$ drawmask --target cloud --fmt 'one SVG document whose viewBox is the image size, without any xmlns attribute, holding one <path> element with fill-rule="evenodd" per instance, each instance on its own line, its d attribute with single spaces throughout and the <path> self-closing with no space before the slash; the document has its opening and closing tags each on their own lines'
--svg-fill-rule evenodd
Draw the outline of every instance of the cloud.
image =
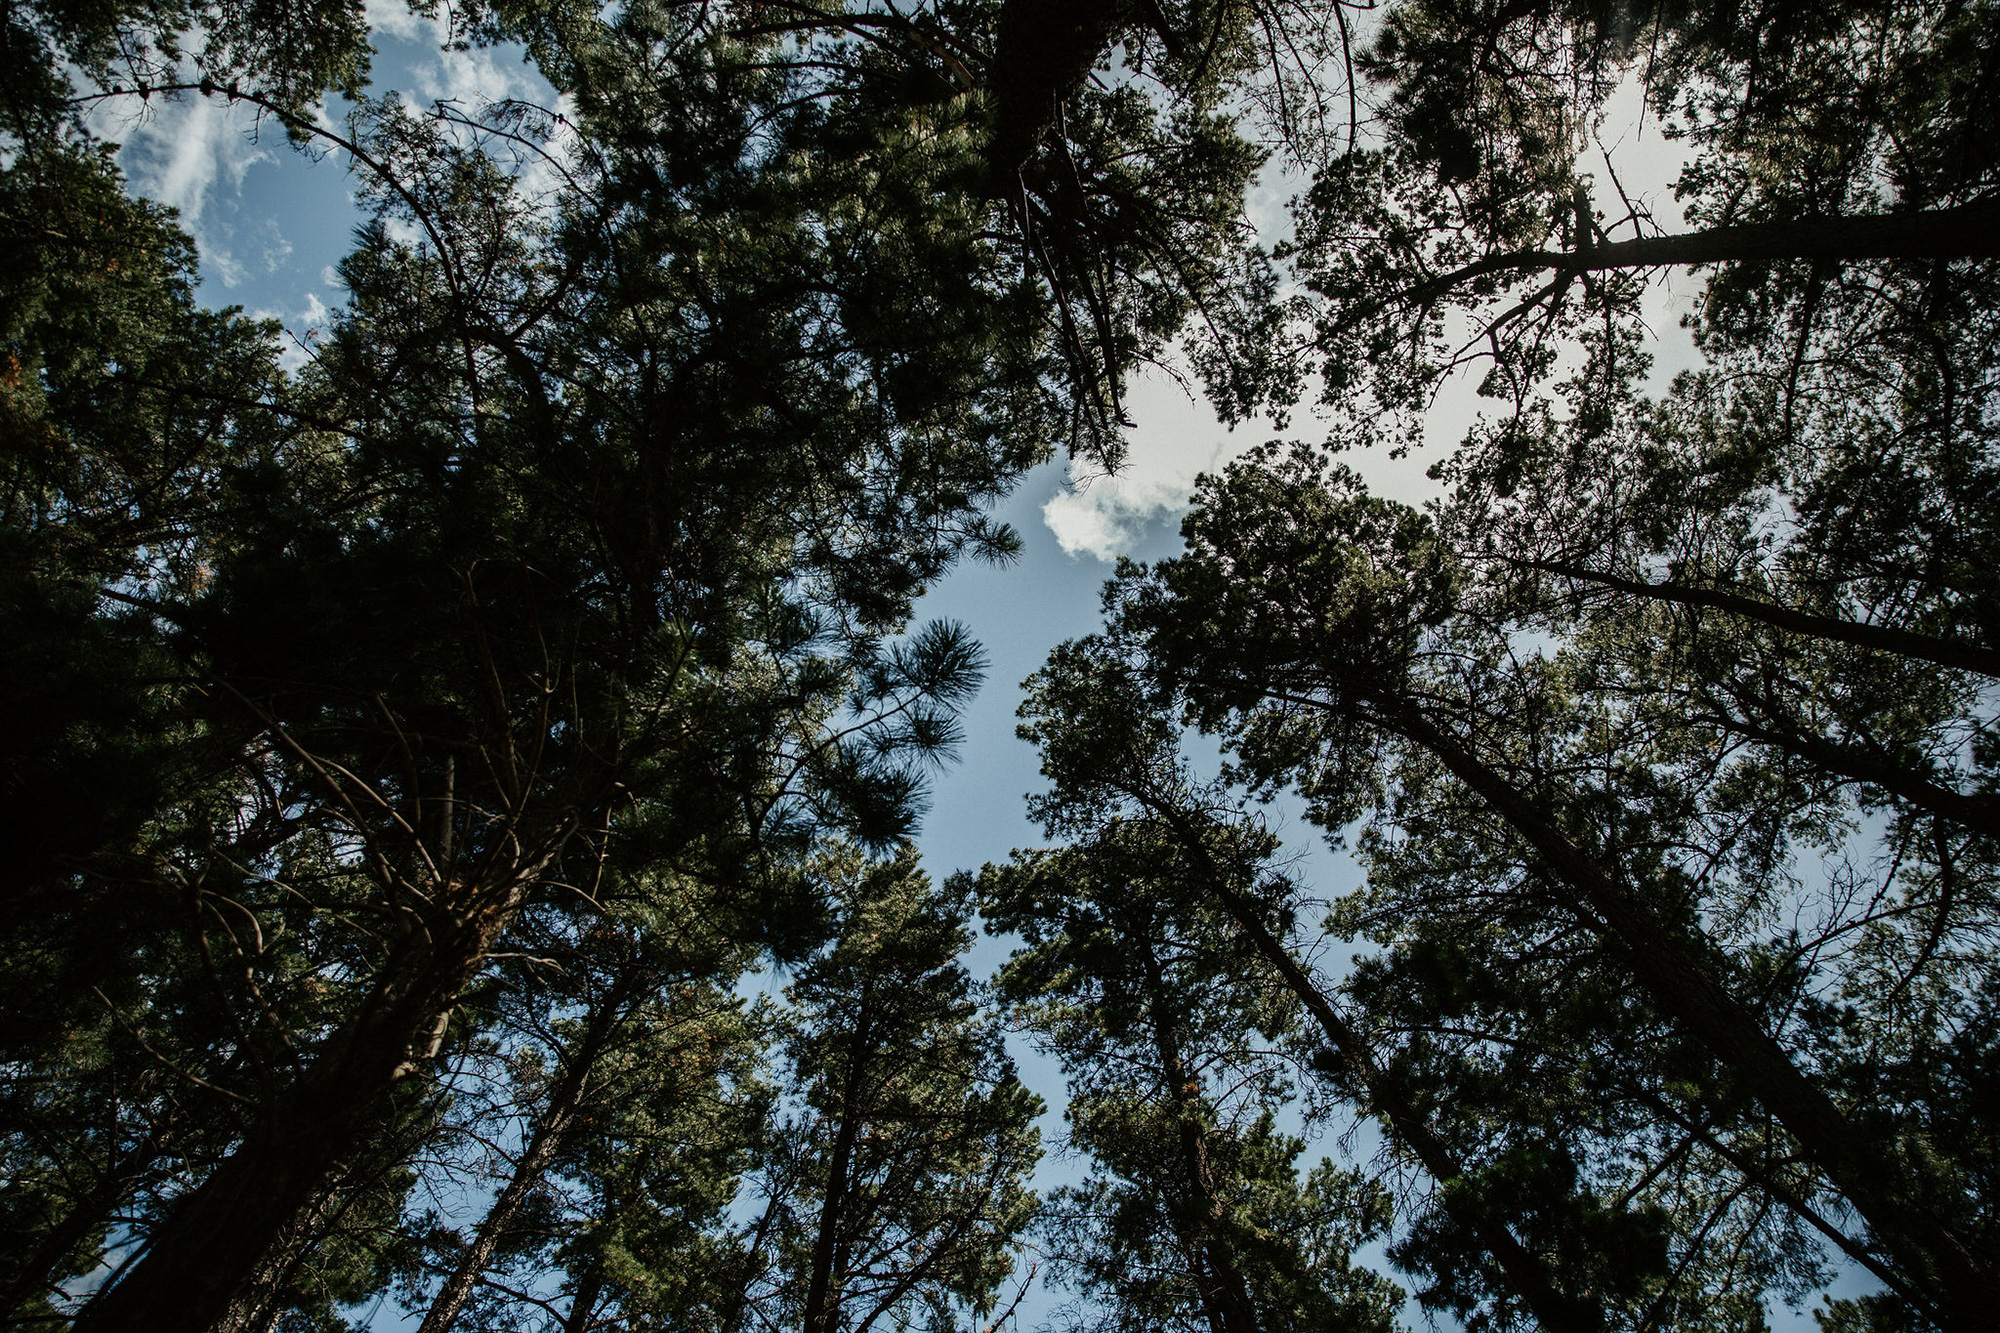
<svg viewBox="0 0 2000 1333">
<path fill-rule="evenodd" d="M 1128 471 L 1116 475 L 1076 478 L 1043 505 L 1043 520 L 1063 550 L 1071 556 L 1089 555 L 1107 563 L 1135 548 L 1154 524 L 1175 516 L 1187 508 L 1192 478 L 1185 484 L 1166 478 L 1136 476 Z"/>
<path fill-rule="evenodd" d="M 1637 234 L 1627 217 L 1628 209 L 1644 220 L 1645 234 L 1687 231 L 1686 215 L 1674 189 L 1690 160 L 1689 141 L 1668 139 L 1646 103 L 1646 86 L 1636 64 L 1605 103 L 1590 146 L 1577 159 L 1578 172 L 1592 177 L 1592 205 L 1603 214 L 1614 239 L 1628 239 Z M 1707 276 L 1669 267 L 1649 276 L 1640 312 L 1656 339 L 1648 350 L 1655 356 L 1650 388 L 1663 390 L 1676 372 L 1701 366 L 1702 359 L 1682 319 L 1697 313 Z"/>
<path fill-rule="evenodd" d="M 456 101 L 467 111 L 475 113 L 491 103 L 543 92 L 554 95 L 535 74 L 523 66 L 520 46 L 457 48 L 449 19 L 415 13 L 405 0 L 366 0 L 364 13 L 378 51 L 386 43 L 401 43 L 416 47 L 416 51 L 396 53 L 393 85 L 426 101 Z M 379 62 L 376 71 L 378 81 L 383 72 Z"/>
<path fill-rule="evenodd" d="M 330 317 L 329 309 L 315 292 L 306 292 L 301 307 L 292 312 L 262 307 L 248 311 L 250 319 L 277 321 L 284 329 L 279 338 L 278 364 L 289 373 L 296 373 L 315 357 L 318 346 L 325 335 Z"/>
<path fill-rule="evenodd" d="M 544 152 L 460 126 L 447 131 L 465 145 L 478 144 L 522 180 L 524 194 L 533 199 L 557 183 L 575 155 L 567 118 L 574 112 L 573 98 L 558 94 L 526 59 L 524 48 L 515 42 L 492 47 L 458 45 L 449 20 L 412 15 L 402 0 L 368 0 L 367 15 L 378 50 L 388 41 L 406 47 L 375 63 L 375 93 L 396 91 L 404 115 L 421 118 L 430 104 L 451 103 L 458 118 L 475 122 L 497 104 L 513 101 L 544 107 L 553 115 Z M 531 140 L 538 130 L 535 117 L 517 129 Z"/>
<path fill-rule="evenodd" d="M 440 26 L 437 21 L 417 13 L 406 0 L 365 0 L 364 16 L 372 34 L 379 34 L 393 40 L 414 41 L 422 39 L 430 28 Z"/>
<path fill-rule="evenodd" d="M 106 123 L 92 127 L 123 143 L 119 162 L 139 192 L 178 210 L 184 227 L 199 233 L 218 183 L 226 178 L 233 190 L 239 190 L 251 165 L 276 160 L 263 141 L 255 109 L 217 97 L 183 95 L 151 99 L 135 109 L 117 110 L 107 101 Z"/>
<path fill-rule="evenodd" d="M 1082 472 L 1072 463 L 1067 485 L 1043 504 L 1042 520 L 1066 554 L 1112 562 L 1176 522 L 1188 508 L 1199 476 L 1221 471 L 1231 460 L 1280 434 L 1268 419 L 1257 418 L 1232 432 L 1217 419 L 1208 403 L 1160 370 L 1138 376 L 1128 388 L 1126 405 L 1137 424 L 1128 437 L 1128 460 L 1116 475 Z M 1385 447 L 1346 450 L 1340 461 L 1358 472 L 1373 494 L 1417 506 L 1442 494 L 1443 486 L 1427 475 L 1428 464 L 1462 437 L 1483 404 L 1465 375 L 1448 388 L 1428 423 L 1435 438 L 1398 456 Z M 1314 440 L 1320 419 L 1310 408 L 1318 393 L 1318 384 L 1307 384 L 1303 405 L 1283 438 Z"/>
<path fill-rule="evenodd" d="M 536 91 L 518 61 L 519 51 L 510 48 L 503 51 L 509 58 L 503 66 L 502 52 L 491 48 L 475 48 L 467 50 L 440 50 L 437 59 L 417 68 L 413 82 L 415 90 L 430 99 L 456 101 L 468 110 L 476 110 L 490 104 Z"/>
<path fill-rule="evenodd" d="M 282 132 L 252 107 L 223 98 L 186 94 L 135 101 L 108 98 L 93 121 L 93 130 L 122 145 L 118 159 L 135 192 L 175 209 L 181 224 L 195 239 L 205 267 L 227 287 L 236 287 L 254 272 L 275 273 L 293 251 L 290 243 L 273 217 L 244 218 L 239 203 L 247 173 L 259 163 L 277 163 L 273 148 Z"/>
<path fill-rule="evenodd" d="M 1081 472 L 1072 463 L 1069 484 L 1043 506 L 1043 521 L 1066 553 L 1109 561 L 1130 551 L 1159 525 L 1170 522 L 1186 509 L 1197 475 L 1214 470 L 1258 438 L 1241 432 L 1232 436 L 1205 403 L 1163 371 L 1139 374 L 1128 387 L 1126 407 L 1138 424 L 1130 435 L 1127 461 L 1118 473 L 1110 476 Z"/>
</svg>

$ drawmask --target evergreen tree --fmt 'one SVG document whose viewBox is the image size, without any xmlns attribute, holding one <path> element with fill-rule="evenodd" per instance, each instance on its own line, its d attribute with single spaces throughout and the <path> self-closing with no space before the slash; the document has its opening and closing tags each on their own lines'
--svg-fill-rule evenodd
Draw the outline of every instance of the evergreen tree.
<svg viewBox="0 0 2000 1333">
<path fill-rule="evenodd" d="M 1268 1053 L 1296 1022 L 1292 999 L 1254 956 L 1171 835 L 1154 825 L 1113 820 L 1083 843 L 986 868 L 979 881 L 984 915 L 1025 940 L 998 978 L 1000 996 L 1014 1004 L 1038 1044 L 1057 1056 L 1069 1080 L 1070 1144 L 1093 1162 L 1092 1176 L 1050 1200 L 1046 1243 L 1057 1277 L 1090 1298 L 1086 1325 L 1141 1329 L 1206 1328 L 1226 1333 L 1289 1329 L 1388 1330 L 1394 1323 L 1396 1289 L 1351 1265 L 1351 1253 L 1386 1223 L 1387 1199 L 1377 1184 L 1325 1162 L 1302 1179 L 1297 1161 L 1305 1145 L 1275 1129 L 1273 1111 L 1291 1091 L 1282 1065 Z"/>
<path fill-rule="evenodd" d="M 1829 1187 L 1866 1219 L 1895 1282 L 1947 1323 L 1968 1321 L 1967 1296 L 1984 1283 L 1980 1212 L 1943 1204 L 1963 1188 L 1947 1153 L 1863 1128 L 1888 1110 L 1821 1067 L 1813 975 L 1821 944 L 1748 934 L 1773 908 L 1788 829 L 1745 825 L 1730 773 L 1592 685 L 1596 643 L 1547 657 L 1519 655 L 1434 527 L 1409 511 L 1355 494 L 1344 476 L 1306 457 L 1243 466 L 1214 486 L 1187 526 L 1191 552 L 1125 592 L 1125 624 L 1146 636 L 1150 664 L 1206 725 L 1229 730 L 1248 778 L 1265 783 L 1297 781 L 1329 828 L 1371 815 L 1383 832 L 1365 846 L 1383 893 L 1392 895 L 1392 938 L 1458 917 L 1443 938 L 1468 941 L 1519 910 L 1522 929 L 1540 935 L 1559 923 L 1583 929 L 1652 1007 L 1711 1061 L 1723 1081 L 1706 1099 L 1751 1097 L 1783 1126 Z M 1467 840 L 1482 813 L 1505 831 L 1490 852 Z M 1496 902 L 1465 917 L 1471 885 L 1492 883 Z M 1586 1030 L 1573 1016 L 1563 1027 L 1573 1041 Z M 1781 1040 L 1767 1024 L 1794 1014 Z M 1815 1188 L 1791 1186 L 1790 1197 L 1809 1201 Z"/>
<path fill-rule="evenodd" d="M 1017 1239 L 1035 1207 L 1025 1181 L 1040 1153 L 1034 1121 L 1042 1105 L 1019 1081 L 1001 1046 L 999 1026 L 975 1005 L 971 978 L 958 959 L 970 943 L 965 887 L 935 889 L 907 846 L 890 862 L 838 866 L 838 932 L 831 947 L 802 965 L 786 992 L 785 1077 L 790 1106 L 765 1150 L 755 1224 L 738 1289 L 717 1328 L 790 1327 L 817 1333 L 858 1333 L 877 1326 L 954 1328 L 960 1311 L 987 1314 L 1013 1265 Z"/>
</svg>

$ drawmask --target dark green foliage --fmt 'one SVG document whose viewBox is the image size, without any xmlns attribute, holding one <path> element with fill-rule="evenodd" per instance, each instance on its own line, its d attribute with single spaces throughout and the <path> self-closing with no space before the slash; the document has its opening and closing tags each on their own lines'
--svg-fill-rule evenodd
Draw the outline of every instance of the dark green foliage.
<svg viewBox="0 0 2000 1333">
<path fill-rule="evenodd" d="M 1398 1294 L 1365 1260 L 1378 1242 L 1424 1306 L 1477 1329 L 1751 1329 L 1847 1267 L 1882 1289 L 1819 1311 L 1828 1329 L 1982 1328 L 2000 1296 L 1994 963 L 2000 626 L 1995 255 L 2000 29 L 1991 6 L 1399 1 L 1361 30 L 1337 2 L 499 3 L 449 13 L 454 40 L 520 44 L 566 106 L 429 113 L 372 93 L 359 5 L 25 4 L 0 14 L 0 843 L 0 1317 L 101 1328 L 337 1330 L 382 1297 L 445 1329 L 978 1330 L 1003 1317 L 1026 1240 L 1043 1246 L 1075 1327 L 1389 1330 Z M 1335 423 L 1327 446 L 1256 450 L 1200 486 L 1178 559 L 1120 570 L 1104 634 L 1058 649 L 1023 710 L 1052 787 L 1032 808 L 1060 845 L 935 889 L 905 844 L 986 660 L 959 626 L 913 626 L 918 599 L 964 557 L 1005 561 L 1019 543 L 989 510 L 1058 448 L 1109 464 L 1123 455 L 1126 377 L 1173 349 L 1230 419 L 1294 410 L 1316 372 Z M 296 139 L 342 142 L 369 215 L 339 269 L 349 296 L 297 371 L 281 371 L 274 328 L 197 303 L 193 243 L 119 178 L 92 109 L 166 95 L 246 101 Z M 1018 943 L 993 996 L 1068 1078 L 1068 1143 L 1090 1166 L 1036 1211 L 1037 1112 L 964 965 L 974 904 Z M 1422 408 L 1477 353 L 1491 410 L 1434 473 L 1446 491 L 1422 511 L 1369 494 L 1341 451 L 1412 440 Z M 1607 99 L 1628 82 L 1686 156 L 1680 236 L 1612 208 L 1593 143 Z M 1649 381 L 1652 273 L 1697 269 L 1696 373 Z M 1362 873 L 1321 900 L 1249 802 L 1292 799 Z M 1312 172 L 1279 255 L 1252 248 L 1242 193 L 1273 151 Z M 1340 1131 L 1381 1137 L 1370 1169 L 1314 1155 Z M 1196 782 L 1183 728 L 1222 739 L 1221 774 Z"/>
<path fill-rule="evenodd" d="M 1080 1326 L 1156 1329 L 1180 1328 L 1385 1330 L 1393 1326 L 1396 1289 L 1352 1264 L 1352 1251 L 1384 1228 L 1389 1204 L 1380 1186 L 1327 1161 L 1301 1174 L 1302 1141 L 1276 1131 L 1271 1109 L 1291 1090 L 1283 1067 L 1263 1049 L 1287 1035 L 1295 1020 L 1282 992 L 1243 947 L 1201 884 L 1201 873 L 1159 827 L 1113 820 L 1072 848 L 1019 855 L 1008 867 L 988 867 L 978 880 L 985 913 L 1026 941 L 1001 971 L 997 985 L 1069 1076 L 1069 1146 L 1092 1162 L 1088 1179 L 1054 1194 L 1044 1225 L 1056 1277 L 1092 1303 L 1075 1318 Z"/>
<path fill-rule="evenodd" d="M 1002 1049 L 998 1024 L 974 1004 L 971 978 L 957 960 L 970 942 L 964 885 L 935 889 L 907 847 L 893 862 L 858 867 L 852 860 L 829 867 L 838 905 L 838 931 L 831 948 L 802 965 L 786 991 L 784 1034 L 785 1083 L 795 1099 L 776 1128 L 762 1168 L 760 1208 L 735 1317 L 822 1333 L 842 1333 L 878 1325 L 956 1328 L 960 1311 L 988 1315 L 1013 1265 L 1013 1248 L 1035 1205 L 1025 1181 L 1041 1151 L 1033 1122 L 1042 1105 L 1020 1082 Z"/>
</svg>

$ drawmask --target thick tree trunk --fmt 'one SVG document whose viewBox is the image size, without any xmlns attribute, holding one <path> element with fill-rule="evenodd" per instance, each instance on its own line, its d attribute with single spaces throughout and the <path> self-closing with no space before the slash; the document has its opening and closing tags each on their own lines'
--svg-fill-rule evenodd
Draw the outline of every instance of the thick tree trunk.
<svg viewBox="0 0 2000 1333">
<path fill-rule="evenodd" d="M 1392 1138 L 1406 1147 L 1441 1187 L 1440 1203 L 1450 1217 L 1477 1237 L 1494 1261 L 1512 1294 L 1522 1301 L 1539 1326 L 1550 1333 L 1595 1333 L 1604 1326 L 1600 1310 L 1555 1289 L 1542 1262 L 1486 1210 L 1470 1206 L 1464 1194 L 1450 1187 L 1466 1177 L 1457 1155 L 1374 1060 L 1368 1046 L 1265 924 L 1252 905 L 1227 885 L 1206 844 L 1181 814 L 1163 802 L 1141 795 L 1139 799 L 1171 828 L 1182 845 L 1206 874 L 1209 890 L 1316 1023 L 1349 1085 L 1361 1090 L 1369 1103 L 1364 1109 L 1383 1120 Z"/>
<path fill-rule="evenodd" d="M 524 891 L 550 859 L 547 854 L 515 872 L 506 884 L 482 894 L 463 894 L 464 910 L 405 936 L 359 1013 L 249 1131 L 241 1145 L 162 1221 L 137 1265 L 88 1303 L 73 1325 L 74 1333 L 245 1333 L 262 1324 L 297 1251 L 313 1242 L 339 1178 L 379 1125 L 391 1090 L 434 1060 L 460 992 L 476 975 L 493 942 L 512 918 Z"/>
<path fill-rule="evenodd" d="M 989 81 L 996 104 L 994 133 L 986 154 L 995 193 L 1004 197 L 1018 193 L 1020 168 L 1030 159 L 1041 136 L 1054 124 L 1060 103 L 1079 87 L 1132 9 L 1131 0 L 1007 0 L 1000 13 L 993 70 Z"/>
<path fill-rule="evenodd" d="M 1967 1333 L 1990 1326 L 1990 1313 L 2000 1306 L 2000 1289 L 1989 1257 L 1977 1256 L 1964 1240 L 1918 1204 L 1904 1201 L 1916 1171 L 1887 1156 L 1855 1130 L 1822 1089 L 1798 1070 L 1782 1047 L 1723 984 L 1712 948 L 1666 920 L 1570 842 L 1524 795 L 1411 707 L 1392 704 L 1375 721 L 1424 749 L 1493 808 L 1535 851 L 1574 896 L 1577 914 L 1616 943 L 1634 977 L 1662 1010 L 1692 1035 L 1763 1104 L 1870 1226 L 1879 1242 L 1914 1284 L 1932 1293 L 1944 1325 Z"/>
</svg>

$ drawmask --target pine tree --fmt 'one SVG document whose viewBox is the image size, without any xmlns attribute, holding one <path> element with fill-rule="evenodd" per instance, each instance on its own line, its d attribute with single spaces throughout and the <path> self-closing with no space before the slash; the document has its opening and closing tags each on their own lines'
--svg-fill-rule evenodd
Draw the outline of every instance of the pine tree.
<svg viewBox="0 0 2000 1333">
<path fill-rule="evenodd" d="M 907 846 L 892 861 L 834 866 L 839 930 L 831 947 L 802 965 L 786 990 L 785 1074 L 786 1112 L 765 1152 L 755 1225 L 741 1287 L 719 1328 L 785 1325 L 819 1333 L 856 1333 L 879 1326 L 955 1327 L 959 1312 L 989 1313 L 1035 1203 L 1026 1179 L 1041 1151 L 1033 1124 L 1041 1103 L 1019 1083 L 992 1016 L 980 1013 L 960 957 L 970 940 L 965 888 L 934 888 Z"/>
<path fill-rule="evenodd" d="M 1057 1278 L 1090 1299 L 1090 1326 L 1154 1329 L 1204 1327 L 1224 1333 L 1314 1328 L 1385 1330 L 1394 1325 L 1396 1289 L 1351 1264 L 1352 1250 L 1380 1233 L 1387 1219 L 1387 1195 L 1360 1175 L 1325 1162 L 1302 1177 L 1297 1161 L 1305 1145 L 1276 1130 L 1272 1111 L 1291 1091 L 1284 1068 L 1267 1053 L 1297 1022 L 1291 998 L 1248 949 L 1173 836 L 1153 825 L 1112 820 L 1081 843 L 987 868 L 979 880 L 983 912 L 998 928 L 1019 932 L 1024 942 L 1001 971 L 997 988 L 1069 1077 L 1070 1146 L 1092 1161 L 1092 1175 L 1050 1200 L 1045 1243 Z"/>
</svg>

